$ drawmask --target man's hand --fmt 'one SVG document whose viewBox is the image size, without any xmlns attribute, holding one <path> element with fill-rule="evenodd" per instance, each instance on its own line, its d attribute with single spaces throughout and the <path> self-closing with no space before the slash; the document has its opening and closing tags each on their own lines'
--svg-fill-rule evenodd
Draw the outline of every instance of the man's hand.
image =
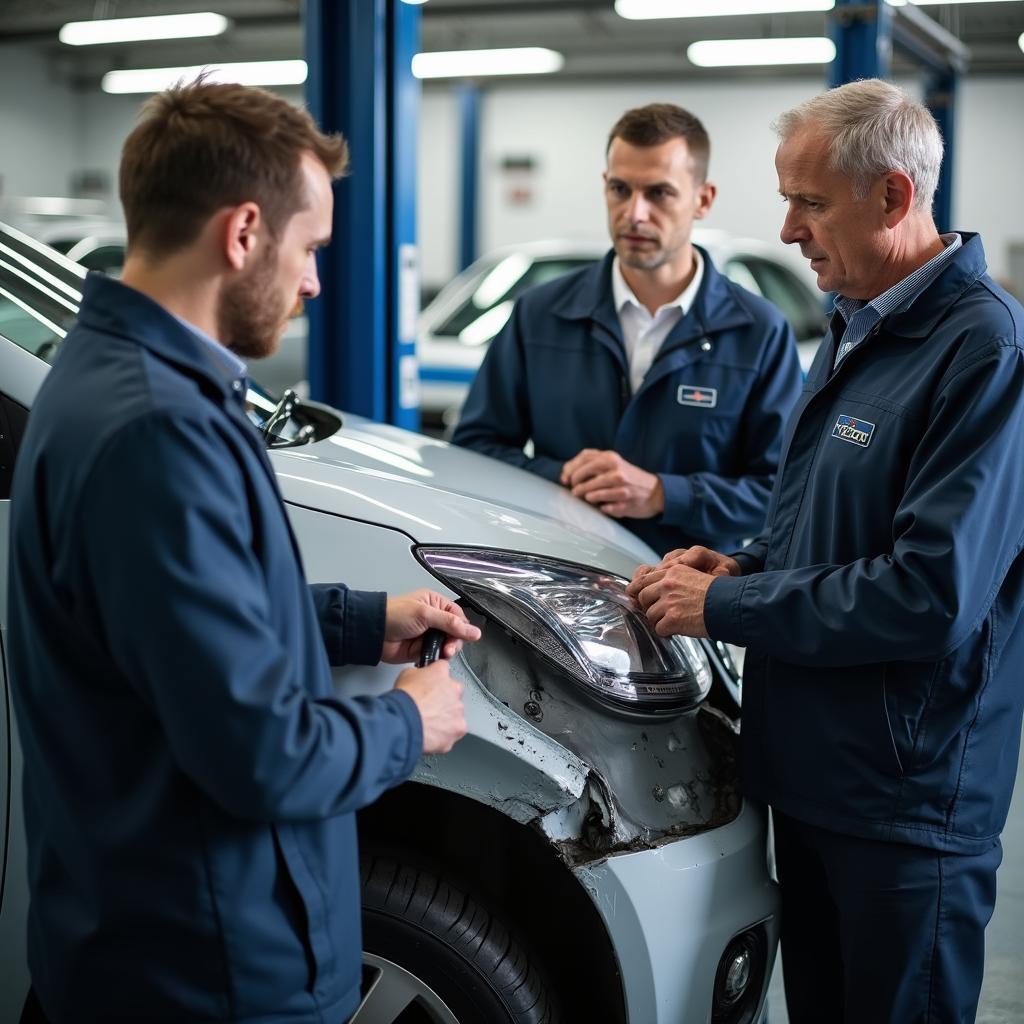
<svg viewBox="0 0 1024 1024">
<path fill-rule="evenodd" d="M 717 577 L 683 564 L 663 565 L 648 571 L 643 578 L 635 598 L 660 636 L 681 635 L 693 637 L 704 637 L 708 636 L 704 621 L 704 605 L 707 592 Z M 637 581 L 635 577 L 629 589 L 637 587 Z"/>
<path fill-rule="evenodd" d="M 742 576 L 741 566 L 732 558 L 702 546 L 693 546 L 688 548 L 673 550 L 666 554 L 658 566 L 641 565 L 636 569 L 632 580 L 627 589 L 627 593 L 635 598 L 649 581 L 648 577 L 657 569 L 662 569 L 674 565 L 685 565 L 712 576 L 728 575 L 733 576 Z"/>
<path fill-rule="evenodd" d="M 585 449 L 564 464 L 560 479 L 562 484 L 570 488 L 574 495 L 597 507 L 610 517 L 646 519 L 659 515 L 664 511 L 664 489 L 660 477 L 631 464 L 615 451 L 590 449 Z"/>
<path fill-rule="evenodd" d="M 442 630 L 448 637 L 442 652 L 444 658 L 451 658 L 461 649 L 463 641 L 477 641 L 480 637 L 480 630 L 468 622 L 461 607 L 440 594 L 424 589 L 405 595 L 388 599 L 382 661 L 393 664 L 410 663 L 418 657 L 424 632 L 431 628 Z"/>
<path fill-rule="evenodd" d="M 467 733 L 467 727 L 462 697 L 463 685 L 450 677 L 448 661 L 441 659 L 423 668 L 408 668 L 400 673 L 395 688 L 406 692 L 415 703 L 421 717 L 423 737 L 423 754 L 446 753 Z"/>
</svg>

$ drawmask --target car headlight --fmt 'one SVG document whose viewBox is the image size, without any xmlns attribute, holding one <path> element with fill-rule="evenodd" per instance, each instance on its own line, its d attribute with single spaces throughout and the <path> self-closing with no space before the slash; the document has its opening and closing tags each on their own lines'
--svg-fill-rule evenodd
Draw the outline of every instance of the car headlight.
<svg viewBox="0 0 1024 1024">
<path fill-rule="evenodd" d="M 643 713 L 681 713 L 696 708 L 710 690 L 711 675 L 706 656 L 697 641 L 683 637 L 661 638 L 625 591 L 627 579 L 561 560 L 529 554 L 472 547 L 418 547 L 417 554 L 427 568 L 474 608 L 494 620 L 579 683 L 595 698 L 618 708 Z"/>
</svg>

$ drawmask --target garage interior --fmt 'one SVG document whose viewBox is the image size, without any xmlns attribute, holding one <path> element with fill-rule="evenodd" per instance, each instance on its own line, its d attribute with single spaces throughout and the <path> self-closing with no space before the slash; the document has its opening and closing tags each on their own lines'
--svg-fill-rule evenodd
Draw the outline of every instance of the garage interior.
<svg viewBox="0 0 1024 1024">
<path fill-rule="evenodd" d="M 110 92 L 113 72 L 246 62 L 287 62 L 285 83 L 266 86 L 295 103 L 307 102 L 328 128 L 344 129 L 352 144 L 352 168 L 336 216 L 336 243 L 324 257 L 324 300 L 310 307 L 308 335 L 303 337 L 301 389 L 311 397 L 400 427 L 420 427 L 419 392 L 430 380 L 416 360 L 416 317 L 456 275 L 492 251 L 550 240 L 598 247 L 608 240 L 600 178 L 608 127 L 625 109 L 663 99 L 697 112 L 712 138 L 710 176 L 720 191 L 706 228 L 768 247 L 813 289 L 813 274 L 777 239 L 782 217 L 773 162 L 773 117 L 830 84 L 880 73 L 945 112 L 949 155 L 944 177 L 947 229 L 963 227 L 982 234 L 992 277 L 1024 300 L 1024 1 L 882 4 L 896 28 L 878 47 L 877 4 L 836 3 L 833 10 L 634 20 L 616 12 L 613 0 L 422 0 L 421 4 L 360 0 L 1 0 L 0 10 L 0 219 L 31 233 L 67 217 L 116 224 L 118 151 L 146 94 Z M 1022 760 L 1004 844 L 997 908 L 987 932 L 986 972 L 978 1018 L 984 1024 L 1024 1021 L 1024 767 Z M 59 41 L 58 31 L 69 22 L 209 11 L 227 18 L 227 30 L 213 37 L 75 46 Z M 406 66 L 415 53 L 543 47 L 557 55 L 547 74 L 449 74 L 415 79 Z M 835 56 L 798 64 L 700 67 L 691 46 L 707 40 L 788 40 L 836 40 Z M 769 995 L 770 1024 L 787 1021 L 778 968 Z M 341 353 L 328 340 L 337 336 L 366 338 L 363 349 Z M 451 427 L 447 414 L 424 426 Z M 363 8 L 365 16 L 348 18 L 349 4 Z"/>
</svg>

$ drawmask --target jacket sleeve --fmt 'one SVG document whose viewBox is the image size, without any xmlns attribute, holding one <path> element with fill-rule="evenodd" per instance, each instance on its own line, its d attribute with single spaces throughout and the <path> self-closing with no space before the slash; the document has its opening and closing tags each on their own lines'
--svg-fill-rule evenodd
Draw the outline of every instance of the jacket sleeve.
<svg viewBox="0 0 1024 1024">
<path fill-rule="evenodd" d="M 519 468 L 523 468 L 558 483 L 563 463 L 549 457 L 528 457 L 522 449 L 532 435 L 525 353 L 522 337 L 524 312 L 522 301 L 516 301 L 510 321 L 493 340 L 470 389 L 452 439 L 454 444 L 497 458 Z"/>
<path fill-rule="evenodd" d="M 903 498 L 893 518 L 893 549 L 843 565 L 818 565 L 715 580 L 705 601 L 705 622 L 711 636 L 800 664 L 823 666 L 902 660 L 938 660 L 959 647 L 985 616 L 1024 540 L 1024 470 L 1019 443 L 1024 434 L 1024 354 L 1013 342 L 997 341 L 950 366 L 935 398 L 932 415 L 910 464 Z M 865 514 L 870 514 L 870 494 L 864 495 Z"/>
<path fill-rule="evenodd" d="M 316 610 L 330 666 L 356 665 L 376 665 L 380 660 L 383 647 L 386 616 L 386 593 L 349 590 L 344 584 L 310 584 L 309 589 Z"/>
<path fill-rule="evenodd" d="M 686 475 L 660 474 L 665 494 L 665 507 L 660 520 L 666 525 L 680 528 L 693 538 L 752 537 L 762 530 L 778 465 L 784 425 L 800 394 L 802 378 L 794 337 L 788 322 L 780 316 L 768 326 L 758 372 L 740 419 L 741 434 L 737 472 L 733 474 L 699 472 Z"/>
<path fill-rule="evenodd" d="M 264 821 L 311 820 L 359 809 L 410 775 L 422 749 L 421 723 L 414 703 L 401 691 L 375 698 L 313 699 L 301 673 L 328 673 L 327 661 L 314 628 L 317 647 L 298 660 L 276 631 L 271 613 L 272 594 L 252 542 L 252 523 L 244 469 L 212 425 L 176 415 L 153 414 L 122 429 L 105 446 L 94 467 L 81 512 L 82 559 L 104 643 L 129 685 L 157 718 L 178 767 L 226 811 L 239 817 Z"/>
</svg>

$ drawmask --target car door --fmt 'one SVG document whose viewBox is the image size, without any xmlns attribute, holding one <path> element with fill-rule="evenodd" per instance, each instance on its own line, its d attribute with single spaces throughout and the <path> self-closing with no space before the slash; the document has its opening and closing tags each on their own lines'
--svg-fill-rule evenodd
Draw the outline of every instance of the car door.
<svg viewBox="0 0 1024 1024">
<path fill-rule="evenodd" d="M 21 799 L 21 752 L 12 706 L 7 659 L 9 528 L 14 464 L 33 398 L 75 314 L 73 274 L 65 281 L 35 264 L 30 243 L 0 229 L 0 683 L 0 905 L 0 1018 L 0 1022 L 17 1021 L 30 981 L 24 954 L 28 896 L 26 852 Z"/>
<path fill-rule="evenodd" d="M 9 397 L 0 393 L 0 685 L 0 835 L 0 948 L 6 951 L 0 959 L 0 1022 L 17 1020 L 28 985 L 28 970 L 23 956 L 25 924 L 27 909 L 27 876 L 24 831 L 21 825 L 21 755 L 13 714 L 7 667 L 7 587 L 9 558 L 10 482 L 16 445 L 24 426 L 23 411 Z"/>
</svg>

